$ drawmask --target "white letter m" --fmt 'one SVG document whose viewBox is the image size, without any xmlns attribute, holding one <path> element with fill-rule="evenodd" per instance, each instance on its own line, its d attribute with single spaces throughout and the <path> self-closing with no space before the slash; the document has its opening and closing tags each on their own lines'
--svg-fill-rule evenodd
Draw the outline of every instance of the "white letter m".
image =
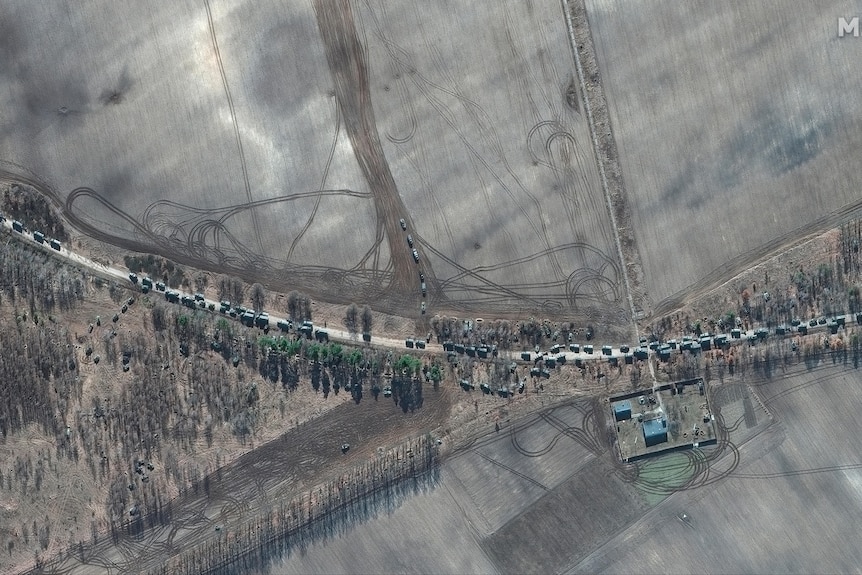
<svg viewBox="0 0 862 575">
<path fill-rule="evenodd" d="M 838 17 L 838 37 L 843 38 L 847 34 L 851 34 L 855 37 L 859 37 L 859 17 L 857 16 L 850 19 L 850 21 L 843 17 Z"/>
</svg>

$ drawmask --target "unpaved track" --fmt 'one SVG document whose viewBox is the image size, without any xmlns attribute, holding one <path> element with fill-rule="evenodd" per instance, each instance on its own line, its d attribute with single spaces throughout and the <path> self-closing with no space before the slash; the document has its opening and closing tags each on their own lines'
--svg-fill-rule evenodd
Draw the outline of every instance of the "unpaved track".
<svg viewBox="0 0 862 575">
<path fill-rule="evenodd" d="M 350 2 L 346 0 L 338 1 L 314 0 L 314 10 L 334 85 L 339 109 L 358 164 L 374 196 L 378 225 L 385 228 L 394 270 L 387 291 L 405 293 L 416 290 L 417 270 L 399 224 L 399 219 L 409 217 L 398 190 L 384 153 L 375 121 L 370 92 L 366 48 L 359 39 Z M 414 228 L 411 221 L 409 228 Z"/>
</svg>

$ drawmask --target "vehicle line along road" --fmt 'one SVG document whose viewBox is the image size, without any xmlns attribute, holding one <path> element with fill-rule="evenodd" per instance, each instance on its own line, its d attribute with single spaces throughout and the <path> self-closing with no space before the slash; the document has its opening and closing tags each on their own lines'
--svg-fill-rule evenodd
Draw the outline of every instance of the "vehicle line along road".
<svg viewBox="0 0 862 575">
<path fill-rule="evenodd" d="M 644 343 L 639 346 L 612 345 L 572 344 L 578 351 L 561 344 L 558 351 L 529 352 L 529 359 L 524 359 L 519 351 L 503 351 L 503 359 L 521 364 L 531 364 L 540 357 L 546 359 L 553 358 L 559 362 L 624 361 L 637 353 L 642 356 L 636 359 L 644 359 L 643 354 L 648 357 L 656 353 L 662 346 L 655 341 L 647 347 Z M 34 239 L 33 231 L 24 227 L 20 232 L 13 229 L 13 221 L 3 217 L 0 221 L 0 228 L 10 233 L 13 239 L 17 238 L 40 248 L 54 256 L 113 280 L 128 282 L 137 287 L 136 283 L 130 281 L 130 272 L 103 264 L 71 250 L 61 243 L 56 248 L 50 246 L 51 239 L 45 236 L 44 243 Z M 361 336 L 342 329 L 325 327 L 321 330 L 327 333 L 329 339 L 353 345 L 392 349 L 406 353 L 405 340 L 381 336 L 373 336 L 371 343 L 362 341 Z M 740 330 L 737 338 L 727 338 L 723 345 L 737 345 L 759 341 L 768 335 L 762 327 L 758 329 Z M 444 354 L 443 344 L 426 342 L 426 348 L 418 351 L 428 354 Z M 220 307 L 220 302 L 204 298 L 204 307 L 194 307 L 218 315 L 226 315 L 219 312 L 207 309 L 211 304 L 217 311 Z M 805 322 L 800 325 L 807 328 L 809 334 L 830 327 L 822 321 L 813 326 Z M 264 311 L 269 317 L 270 324 L 289 321 L 289 319 Z M 850 315 L 841 319 L 843 326 L 850 323 L 859 323 L 856 316 Z M 784 335 L 789 336 L 800 334 L 798 328 L 788 326 Z M 172 289 L 180 296 L 194 298 L 194 294 Z M 682 353 L 682 345 L 674 345 L 670 353 Z M 693 342 L 698 342 L 700 338 L 686 338 Z M 417 349 L 410 349 L 408 353 L 416 353 Z"/>
</svg>

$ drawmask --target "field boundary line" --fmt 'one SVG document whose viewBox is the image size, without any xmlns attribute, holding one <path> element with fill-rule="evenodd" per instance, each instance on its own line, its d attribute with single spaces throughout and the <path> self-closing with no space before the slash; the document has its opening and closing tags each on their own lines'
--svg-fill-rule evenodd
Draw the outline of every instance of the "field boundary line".
<svg viewBox="0 0 862 575">
<path fill-rule="evenodd" d="M 638 320 L 647 314 L 647 297 L 641 288 L 638 295 L 639 307 L 635 305 L 630 273 L 642 272 L 642 267 L 637 258 L 637 249 L 634 239 L 632 226 L 629 222 L 628 211 L 615 143 L 613 139 L 609 116 L 606 112 L 602 123 L 607 125 L 609 138 L 604 142 L 609 150 L 603 154 L 597 127 L 597 123 L 585 77 L 584 68 L 578 48 L 577 34 L 569 0 L 560 0 L 565 14 L 569 41 L 575 64 L 586 113 L 596 161 L 612 225 L 618 257 L 623 268 L 622 273 L 636 333 L 639 336 Z M 579 8 L 583 13 L 586 29 L 583 45 L 588 46 L 595 60 L 592 37 L 586 15 L 586 8 L 581 0 L 577 0 Z M 631 258 L 626 258 L 620 231 L 619 219 L 625 220 L 627 233 L 626 244 L 634 252 Z M 618 190 L 616 206 L 607 174 L 605 163 L 618 175 L 616 183 Z M 597 105 L 606 105 L 601 81 L 595 81 Z M 598 74 L 598 62 L 594 65 Z"/>
</svg>

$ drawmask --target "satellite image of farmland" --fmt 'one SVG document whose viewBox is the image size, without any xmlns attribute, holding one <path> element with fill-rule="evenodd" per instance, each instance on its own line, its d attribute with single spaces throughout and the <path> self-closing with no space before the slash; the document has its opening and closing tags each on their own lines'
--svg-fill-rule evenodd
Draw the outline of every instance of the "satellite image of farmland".
<svg viewBox="0 0 862 575">
<path fill-rule="evenodd" d="M 0 14 L 0 574 L 433 573 L 857 573 L 862 495 L 862 195 L 861 1 L 812 2 L 673 0 L 139 0 L 3 0 Z"/>
</svg>

